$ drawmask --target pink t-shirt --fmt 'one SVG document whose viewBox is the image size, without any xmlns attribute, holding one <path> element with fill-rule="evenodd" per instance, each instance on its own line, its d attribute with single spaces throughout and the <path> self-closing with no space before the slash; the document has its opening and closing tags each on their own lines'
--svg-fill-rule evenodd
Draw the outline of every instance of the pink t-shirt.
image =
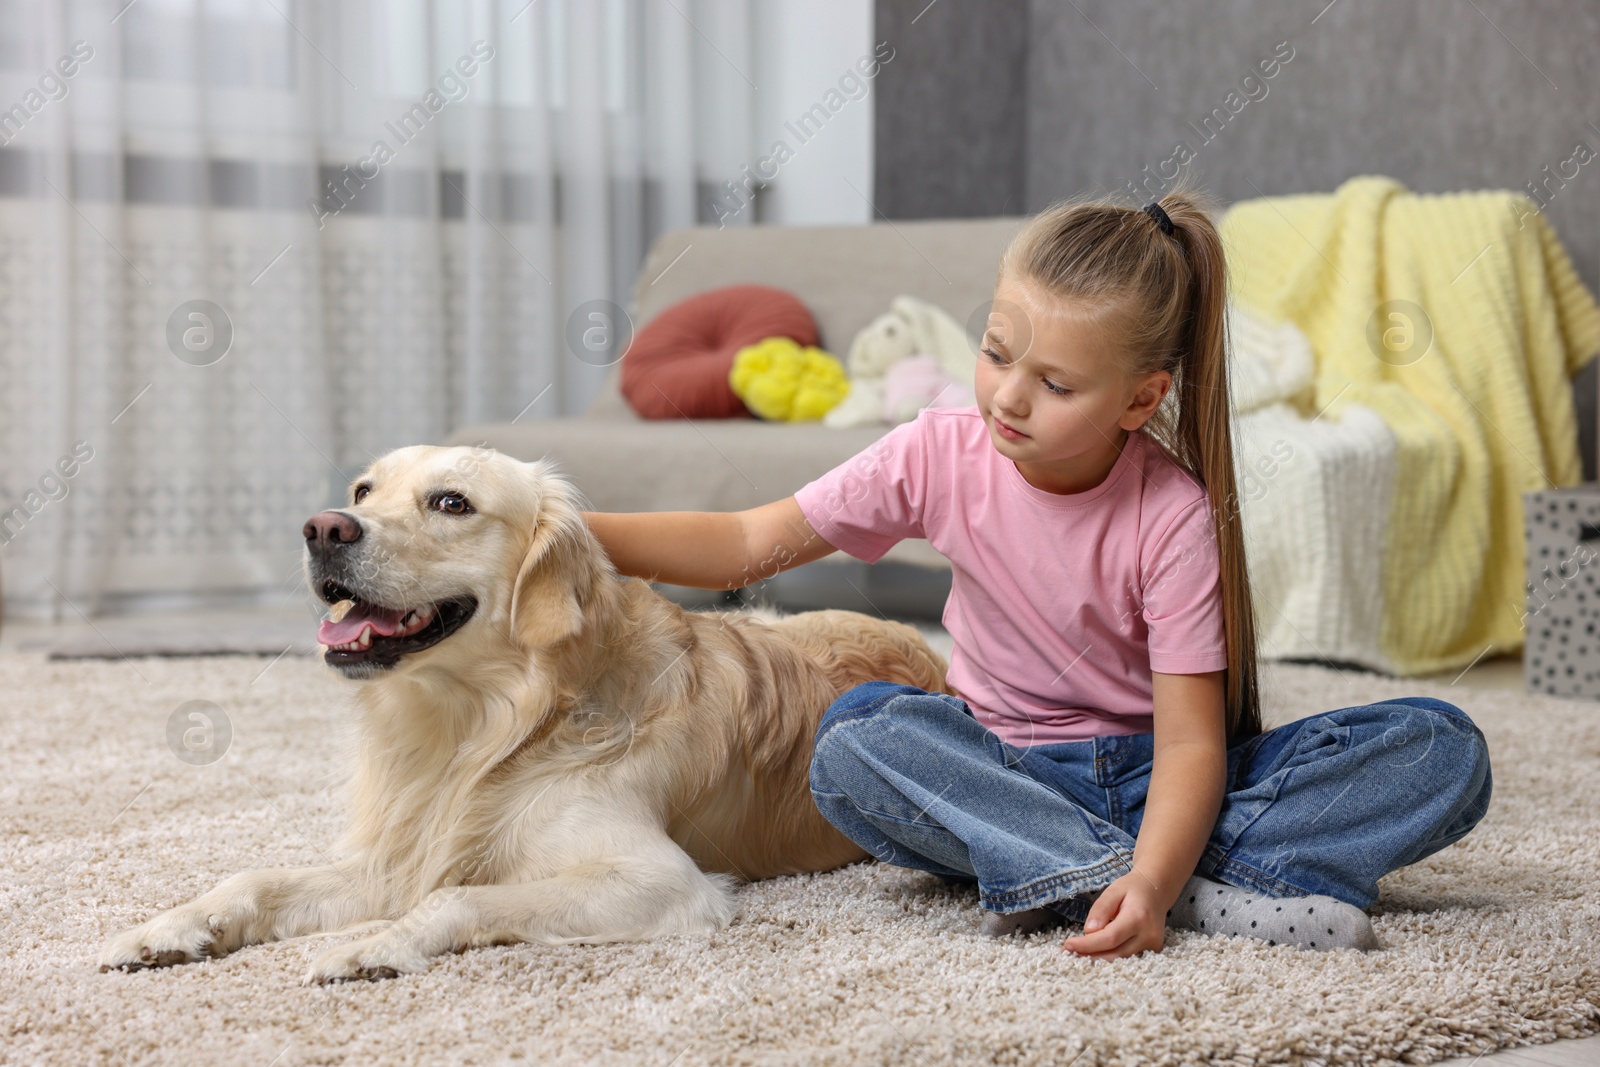
<svg viewBox="0 0 1600 1067">
<path fill-rule="evenodd" d="M 1015 747 L 1088 739 L 1094 736 L 1153 732 L 1152 673 L 1204 673 L 1227 666 L 1218 557 L 1206 491 L 1141 430 L 1131 432 L 1112 470 L 1098 486 L 1076 494 L 1058 494 L 1035 488 L 993 445 L 978 407 L 928 409 L 794 494 L 804 516 L 829 545 L 871 563 L 903 538 L 924 538 L 952 563 L 952 586 L 942 619 L 955 641 L 947 679 L 983 725 Z"/>
</svg>

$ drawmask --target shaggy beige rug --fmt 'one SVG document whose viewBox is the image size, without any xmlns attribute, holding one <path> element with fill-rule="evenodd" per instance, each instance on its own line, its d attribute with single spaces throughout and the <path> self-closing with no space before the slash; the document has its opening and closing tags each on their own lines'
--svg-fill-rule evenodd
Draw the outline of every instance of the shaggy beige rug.
<svg viewBox="0 0 1600 1067">
<path fill-rule="evenodd" d="M 1109 963 L 1061 954 L 1062 928 L 1003 943 L 980 936 L 974 892 L 917 872 L 868 864 L 745 887 L 741 918 L 710 941 L 682 937 L 635 945 L 491 948 L 443 958 L 428 973 L 375 984 L 306 989 L 298 981 L 316 951 L 349 932 L 248 948 L 226 959 L 157 972 L 97 974 L 95 961 L 102 939 L 247 868 L 322 863 L 340 828 L 341 727 L 349 689 L 312 658 L 227 657 L 64 663 L 33 651 L 0 654 L 4 884 L 0 886 L 0 1062 L 20 1064 L 219 1064 L 260 1067 L 334 1063 L 859 1064 L 1413 1063 L 1600 1032 L 1600 707 L 1549 698 L 1430 685 L 1306 667 L 1268 666 L 1263 682 L 1273 721 L 1403 694 L 1437 695 L 1466 707 L 1491 738 L 1496 792 L 1486 820 L 1462 842 L 1386 879 L 1374 920 L 1384 951 L 1323 953 L 1173 932 L 1163 953 Z M 225 755 L 209 765 L 181 762 L 168 742 L 174 710 L 195 699 L 222 707 L 232 730 Z"/>
</svg>

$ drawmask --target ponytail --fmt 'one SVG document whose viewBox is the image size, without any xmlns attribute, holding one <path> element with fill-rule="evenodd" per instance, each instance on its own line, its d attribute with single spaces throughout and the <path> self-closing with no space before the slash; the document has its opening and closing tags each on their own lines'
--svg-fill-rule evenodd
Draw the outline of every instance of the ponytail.
<svg viewBox="0 0 1600 1067">
<path fill-rule="evenodd" d="M 1191 275 L 1188 318 L 1180 346 L 1180 372 L 1174 385 L 1179 390 L 1177 423 L 1163 444 L 1179 463 L 1197 477 L 1207 490 L 1218 551 L 1228 658 L 1225 700 L 1230 741 L 1261 733 L 1255 622 L 1235 474 L 1226 318 L 1226 270 L 1220 234 L 1195 197 L 1179 191 L 1162 198 L 1161 205 L 1173 222 L 1175 239 L 1183 249 Z"/>
</svg>

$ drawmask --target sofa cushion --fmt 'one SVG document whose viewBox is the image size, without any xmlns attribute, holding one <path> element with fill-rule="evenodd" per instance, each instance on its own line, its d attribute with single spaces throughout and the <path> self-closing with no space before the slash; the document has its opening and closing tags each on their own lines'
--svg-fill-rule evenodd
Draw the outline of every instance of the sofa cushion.
<svg viewBox="0 0 1600 1067">
<path fill-rule="evenodd" d="M 723 287 L 693 296 L 662 311 L 636 335 L 622 362 L 620 387 L 630 406 L 645 419 L 665 419 L 750 417 L 751 413 L 729 385 L 729 374 L 739 349 L 771 337 L 789 337 L 805 347 L 817 344 L 817 328 L 804 304 L 786 290 L 754 284 Z"/>
<path fill-rule="evenodd" d="M 637 279 L 628 310 L 632 330 L 639 331 L 677 302 L 718 286 L 760 283 L 801 296 L 817 327 L 819 347 L 836 354 L 846 353 L 857 332 L 887 310 L 893 297 L 906 293 L 935 303 L 966 325 L 993 295 L 999 255 L 1028 219 L 1019 215 L 999 218 L 902 220 L 850 226 L 697 226 L 668 230 L 655 238 Z M 593 396 L 587 415 L 608 420 L 638 420 L 619 388 L 624 359 L 611 366 Z"/>
</svg>

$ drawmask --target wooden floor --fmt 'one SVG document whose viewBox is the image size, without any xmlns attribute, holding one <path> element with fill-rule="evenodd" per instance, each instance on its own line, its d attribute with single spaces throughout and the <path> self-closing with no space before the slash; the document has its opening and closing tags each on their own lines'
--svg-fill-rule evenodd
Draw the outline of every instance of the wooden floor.
<svg viewBox="0 0 1600 1067">
<path fill-rule="evenodd" d="M 1482 1067 L 1595 1067 L 1600 1064 L 1600 1036 L 1579 1039 L 1563 1040 L 1543 1045 L 1523 1046 L 1481 1056 L 1439 1061 L 1438 1067 L 1468 1067 L 1473 1064 Z"/>
<path fill-rule="evenodd" d="M 145 627 L 158 626 L 169 634 L 174 628 L 211 632 L 235 626 L 259 639 L 263 626 L 288 641 L 312 624 L 304 606 L 205 613 L 195 613 L 159 618 L 148 616 L 98 619 L 93 627 L 78 617 L 60 625 L 9 619 L 0 631 L 0 648 L 45 649 L 62 640 L 94 637 L 111 645 L 133 640 Z M 1600 1036 L 1515 1048 L 1444 1061 L 1445 1067 L 1600 1067 Z M 1523 679 L 1520 655 L 1481 660 L 1464 671 L 1454 671 L 1422 677 L 1467 688 L 1522 690 Z M 949 638 L 939 625 L 917 620 L 914 624 L 928 636 L 931 644 L 947 653 Z"/>
</svg>

